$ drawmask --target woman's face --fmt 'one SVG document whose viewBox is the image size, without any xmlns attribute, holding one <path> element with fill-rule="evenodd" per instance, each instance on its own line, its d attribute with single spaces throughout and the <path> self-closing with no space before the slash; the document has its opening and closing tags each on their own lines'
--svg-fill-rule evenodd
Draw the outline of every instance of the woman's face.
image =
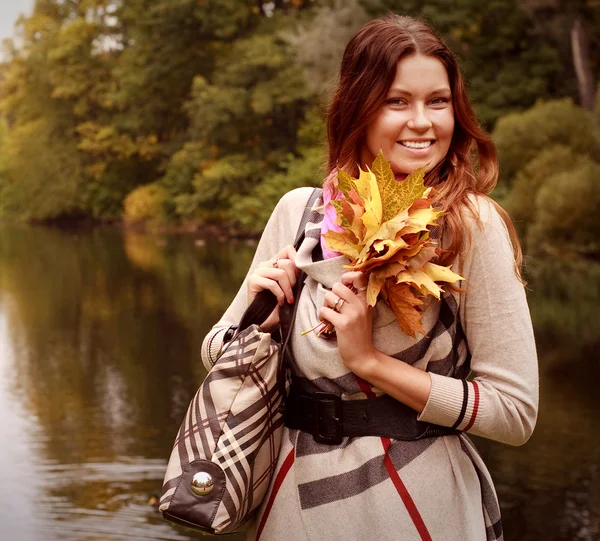
<svg viewBox="0 0 600 541">
<path fill-rule="evenodd" d="M 400 60 L 397 66 L 395 78 L 387 94 L 386 99 L 374 118 L 367 126 L 364 145 L 361 151 L 361 168 L 371 167 L 373 161 L 381 148 L 385 157 L 391 164 L 394 174 L 407 174 L 428 163 L 427 171 L 431 170 L 444 159 L 449 149 L 454 129 L 454 115 L 451 90 L 448 75 L 444 65 L 437 58 L 419 55 L 411 55 Z"/>
</svg>

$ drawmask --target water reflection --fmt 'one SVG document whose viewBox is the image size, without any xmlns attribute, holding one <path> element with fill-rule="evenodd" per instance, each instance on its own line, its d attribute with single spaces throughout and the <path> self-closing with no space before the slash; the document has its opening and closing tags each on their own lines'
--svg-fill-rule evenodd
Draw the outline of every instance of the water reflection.
<svg viewBox="0 0 600 541">
<path fill-rule="evenodd" d="M 205 374 L 198 355 L 202 338 L 234 295 L 253 253 L 251 245 L 196 244 L 190 237 L 155 237 L 116 230 L 93 230 L 77 233 L 37 228 L 0 226 L 0 436 L 3 441 L 0 453 L 2 539 L 35 541 L 74 540 L 167 539 L 180 540 L 204 537 L 166 524 L 148 502 L 159 488 L 173 439 L 190 399 Z M 537 431 L 525 447 L 513 448 L 477 438 L 477 443 L 494 476 L 502 502 L 507 540 L 591 540 L 600 538 L 600 445 L 599 400 L 595 382 L 600 374 L 597 351 L 600 344 L 600 320 L 595 316 L 600 300 L 600 266 L 554 265 L 530 269 L 530 295 L 542 365 L 541 408 Z"/>
<path fill-rule="evenodd" d="M 14 490 L 21 493 L 18 507 L 22 520 L 8 521 L 10 539 L 119 539 L 126 538 L 181 539 L 189 535 L 164 523 L 148 501 L 160 487 L 165 464 L 176 431 L 190 398 L 205 374 L 198 355 L 203 336 L 222 311 L 223 302 L 231 299 L 244 273 L 253 249 L 244 245 L 195 247 L 191 239 L 173 238 L 163 241 L 137 234 L 124 236 L 118 231 L 92 231 L 76 234 L 55 230 L 4 227 L 0 232 L 0 298 L 2 361 L 2 437 L 11 443 L 0 452 L 3 486 L 10 487 L 0 497 L 1 514 L 16 506 Z"/>
</svg>

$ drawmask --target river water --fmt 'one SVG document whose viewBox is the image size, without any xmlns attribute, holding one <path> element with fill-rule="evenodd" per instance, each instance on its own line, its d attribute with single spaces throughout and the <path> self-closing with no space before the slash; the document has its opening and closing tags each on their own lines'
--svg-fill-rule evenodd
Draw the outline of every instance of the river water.
<svg viewBox="0 0 600 541">
<path fill-rule="evenodd" d="M 232 298 L 252 257 L 253 246 L 242 242 L 226 244 L 178 236 L 148 235 L 111 229 L 72 231 L 0 224 L 0 540 L 5 541 L 86 541 L 211 539 L 163 522 L 153 503 L 158 494 L 172 442 L 188 403 L 205 374 L 199 356 L 201 340 Z M 600 297 L 600 271 L 551 269 L 530 284 L 530 302 L 536 326 L 541 372 L 541 407 L 536 433 L 525 446 L 517 448 L 475 438 L 495 480 L 502 505 L 506 541 L 600 540 L 600 361 L 596 346 L 600 343 L 596 311 Z"/>
</svg>

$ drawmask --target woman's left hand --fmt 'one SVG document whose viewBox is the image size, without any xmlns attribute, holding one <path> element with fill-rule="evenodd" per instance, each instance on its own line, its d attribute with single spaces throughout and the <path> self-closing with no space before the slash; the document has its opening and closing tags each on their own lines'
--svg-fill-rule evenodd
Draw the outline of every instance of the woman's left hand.
<svg viewBox="0 0 600 541">
<path fill-rule="evenodd" d="M 346 367 L 360 377 L 365 370 L 367 362 L 374 358 L 375 351 L 372 341 L 372 308 L 366 304 L 366 295 L 367 279 L 362 272 L 355 271 L 343 274 L 340 282 L 334 284 L 331 291 L 325 294 L 323 307 L 319 311 L 320 318 L 329 321 L 335 327 L 339 351 Z M 349 288 L 354 287 L 356 292 Z"/>
</svg>

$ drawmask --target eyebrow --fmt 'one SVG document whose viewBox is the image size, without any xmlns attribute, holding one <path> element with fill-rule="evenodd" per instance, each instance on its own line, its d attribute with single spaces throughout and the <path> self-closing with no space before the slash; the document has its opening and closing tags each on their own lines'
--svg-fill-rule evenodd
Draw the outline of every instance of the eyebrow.
<svg viewBox="0 0 600 541">
<path fill-rule="evenodd" d="M 395 93 L 403 94 L 408 96 L 412 96 L 412 93 L 406 90 L 404 90 L 400 88 L 391 88 L 388 93 L 388 94 Z M 429 93 L 429 95 L 444 93 L 451 93 L 451 92 L 450 88 L 446 87 L 442 87 L 442 88 L 437 89 Z"/>
</svg>

